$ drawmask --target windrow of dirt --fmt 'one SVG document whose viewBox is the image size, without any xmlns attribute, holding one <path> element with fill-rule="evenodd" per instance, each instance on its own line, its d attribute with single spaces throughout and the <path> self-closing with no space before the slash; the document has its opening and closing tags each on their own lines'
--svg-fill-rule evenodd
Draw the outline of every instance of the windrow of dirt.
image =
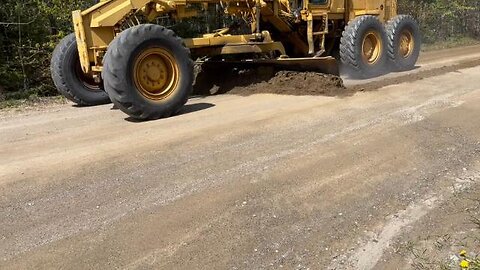
<svg viewBox="0 0 480 270">
<path fill-rule="evenodd" d="M 343 80 L 338 76 L 314 72 L 305 72 L 278 70 L 266 67 L 251 69 L 239 69 L 223 70 L 217 69 L 203 70 L 198 73 L 196 81 L 194 85 L 194 94 L 201 95 L 205 95 L 222 94 L 226 93 L 244 96 L 261 93 L 281 94 L 292 95 L 320 95 L 333 96 L 344 95 L 348 92 L 343 83 Z"/>
<path fill-rule="evenodd" d="M 384 79 L 371 81 L 364 83 L 360 83 L 354 86 L 348 88 L 350 92 L 365 91 L 370 91 L 377 90 L 383 87 L 390 85 L 398 84 L 420 80 L 441 75 L 452 72 L 457 72 L 458 70 L 470 68 L 480 66 L 480 59 L 473 59 L 456 64 L 452 65 L 450 64 L 430 69 L 421 70 L 417 72 L 410 72 L 402 75 Z"/>
<path fill-rule="evenodd" d="M 473 59 L 461 63 L 408 73 L 397 76 L 382 78 L 384 79 L 356 83 L 355 86 L 345 87 L 342 78 L 338 76 L 314 72 L 277 70 L 271 67 L 261 67 L 250 69 L 240 69 L 225 67 L 210 67 L 207 69 L 199 69 L 194 86 L 194 95 L 200 95 L 233 94 L 243 96 L 262 93 L 280 94 L 289 95 L 305 95 L 344 96 L 350 96 L 359 91 L 373 91 L 389 85 L 397 84 L 419 80 L 444 74 L 462 69 L 474 67 L 480 65 L 480 59 Z"/>
</svg>

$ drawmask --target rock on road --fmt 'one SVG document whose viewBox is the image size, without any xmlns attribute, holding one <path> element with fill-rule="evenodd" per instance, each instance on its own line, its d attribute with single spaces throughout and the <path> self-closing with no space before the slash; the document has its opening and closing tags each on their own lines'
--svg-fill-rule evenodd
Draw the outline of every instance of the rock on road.
<svg viewBox="0 0 480 270">
<path fill-rule="evenodd" d="M 424 54 L 417 69 L 406 74 L 418 74 L 430 69 L 439 69 L 439 73 L 395 82 L 395 74 L 376 79 L 388 83 L 374 91 L 363 91 L 347 97 L 301 96 L 258 94 L 248 96 L 222 95 L 191 99 L 181 115 L 150 122 L 132 122 L 110 105 L 82 108 L 69 105 L 53 106 L 31 112 L 0 115 L 0 269 L 108 269 L 113 268 L 136 269 L 321 269 L 411 269 L 415 262 L 399 249 L 402 244 L 432 231 L 465 226 L 478 236 L 479 228 L 459 222 L 454 202 L 464 194 L 476 195 L 480 169 L 480 66 L 464 67 L 443 72 L 438 68 L 480 58 L 480 46 Z M 347 86 L 364 82 L 346 80 Z"/>
</svg>

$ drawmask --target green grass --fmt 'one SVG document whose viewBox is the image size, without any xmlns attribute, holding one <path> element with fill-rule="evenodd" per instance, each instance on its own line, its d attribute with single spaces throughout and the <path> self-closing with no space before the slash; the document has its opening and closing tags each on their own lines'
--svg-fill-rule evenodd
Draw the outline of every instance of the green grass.
<svg viewBox="0 0 480 270">
<path fill-rule="evenodd" d="M 466 255 L 463 259 L 463 260 L 468 261 L 469 264 L 467 268 L 462 268 L 460 269 L 467 270 L 480 270 L 480 260 L 477 256 L 477 258 L 470 258 L 467 256 Z"/>
<path fill-rule="evenodd" d="M 21 100 L 15 99 L 8 99 L 10 100 L 0 101 L 0 110 L 3 109 L 16 107 L 21 106 L 22 102 Z"/>
<path fill-rule="evenodd" d="M 0 101 L 0 110 L 17 108 L 31 106 L 43 106 L 53 104 L 64 104 L 68 101 L 62 96 L 42 97 L 34 96 L 33 94 L 31 97 L 25 98 L 15 99 L 17 98 L 11 98 L 4 100 Z"/>
</svg>

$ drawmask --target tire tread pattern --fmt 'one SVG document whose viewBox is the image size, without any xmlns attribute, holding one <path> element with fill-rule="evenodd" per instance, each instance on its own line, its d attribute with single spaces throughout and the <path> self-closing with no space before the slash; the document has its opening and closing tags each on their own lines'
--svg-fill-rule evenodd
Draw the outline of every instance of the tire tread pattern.
<svg viewBox="0 0 480 270">
<path fill-rule="evenodd" d="M 105 84 L 105 88 L 113 103 L 117 105 L 120 109 L 132 117 L 141 120 L 164 118 L 172 115 L 179 111 L 188 100 L 188 95 L 184 95 L 181 101 L 176 104 L 164 108 L 160 110 L 153 110 L 148 108 L 145 103 L 135 102 L 129 93 L 132 89 L 129 86 L 126 79 L 123 75 L 125 68 L 117 64 L 123 62 L 130 57 L 130 51 L 138 44 L 138 40 L 143 40 L 147 37 L 155 36 L 159 38 L 164 38 L 172 40 L 181 48 L 188 57 L 186 60 L 191 73 L 193 74 L 193 62 L 190 57 L 190 51 L 184 44 L 182 39 L 176 35 L 173 31 L 162 26 L 150 24 L 142 24 L 127 29 L 121 33 L 112 41 L 104 58 L 104 65 L 102 75 Z M 191 92 L 193 80 L 190 83 L 189 95 Z"/>
<path fill-rule="evenodd" d="M 411 25 L 415 27 L 414 31 L 418 31 L 418 24 L 414 17 L 410 15 L 397 15 L 389 21 L 386 25 L 386 29 L 388 42 L 387 51 L 388 58 L 390 62 L 394 66 L 395 70 L 403 70 L 408 69 L 413 67 L 409 66 L 403 66 L 397 59 L 395 48 L 395 39 L 399 34 L 399 28 L 400 24 L 406 22 Z M 416 56 L 414 63 L 418 57 L 418 52 L 414 52 Z M 416 43 L 420 44 L 422 40 L 415 40 Z M 419 51 L 419 45 L 414 49 Z M 414 38 L 418 38 L 418 35 L 414 34 Z"/>
<path fill-rule="evenodd" d="M 357 48 L 358 40 L 362 38 L 360 28 L 366 24 L 371 25 L 379 24 L 380 23 L 376 17 L 371 15 L 365 15 L 357 17 L 349 22 L 345 28 L 342 34 L 340 41 L 340 60 L 342 64 L 352 74 L 356 77 L 363 78 L 367 78 L 373 76 L 364 67 L 360 62 L 364 60 L 358 58 L 356 54 L 358 54 L 357 50 L 361 50 L 361 48 Z"/>
<path fill-rule="evenodd" d="M 62 69 L 65 59 L 67 52 L 71 46 L 76 46 L 76 41 L 75 34 L 71 33 L 62 39 L 53 51 L 50 66 L 51 76 L 55 86 L 58 92 L 71 101 L 81 106 L 90 106 L 108 103 L 110 102 L 106 94 L 101 95 L 95 100 L 91 100 L 89 101 L 80 97 L 68 84 L 68 82 Z"/>
</svg>

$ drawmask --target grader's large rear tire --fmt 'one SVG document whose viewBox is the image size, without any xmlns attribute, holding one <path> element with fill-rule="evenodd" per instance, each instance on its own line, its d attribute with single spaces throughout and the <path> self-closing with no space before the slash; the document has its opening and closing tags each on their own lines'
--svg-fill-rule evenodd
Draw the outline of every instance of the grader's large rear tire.
<svg viewBox="0 0 480 270">
<path fill-rule="evenodd" d="M 384 27 L 376 17 L 368 15 L 357 17 L 348 24 L 343 32 L 340 44 L 340 57 L 343 68 L 354 78 L 368 78 L 384 74 L 387 61 L 387 54 L 386 50 L 387 42 L 387 38 Z"/>
<path fill-rule="evenodd" d="M 182 39 L 176 36 L 174 32 L 159 25 L 143 24 L 128 29 L 119 34 L 111 43 L 104 58 L 104 65 L 102 73 L 105 89 L 113 102 L 121 110 L 136 119 L 144 120 L 168 117 L 179 111 L 186 102 L 192 90 L 193 76 L 193 62 L 190 57 L 189 51 L 183 44 Z"/>
<path fill-rule="evenodd" d="M 95 82 L 93 78 L 88 75 L 83 73 L 80 64 L 75 35 L 72 33 L 63 38 L 54 50 L 51 61 L 51 67 L 50 65 L 52 79 L 58 91 L 68 99 L 80 105 L 85 106 L 104 104 L 111 102 L 107 94 L 103 89 L 102 83 Z"/>
<path fill-rule="evenodd" d="M 390 20 L 387 24 L 386 31 L 387 29 L 388 43 L 388 57 L 390 62 L 396 71 L 401 71 L 413 69 L 418 59 L 421 47 L 421 36 L 418 24 L 412 16 L 408 15 L 398 15 Z"/>
</svg>

